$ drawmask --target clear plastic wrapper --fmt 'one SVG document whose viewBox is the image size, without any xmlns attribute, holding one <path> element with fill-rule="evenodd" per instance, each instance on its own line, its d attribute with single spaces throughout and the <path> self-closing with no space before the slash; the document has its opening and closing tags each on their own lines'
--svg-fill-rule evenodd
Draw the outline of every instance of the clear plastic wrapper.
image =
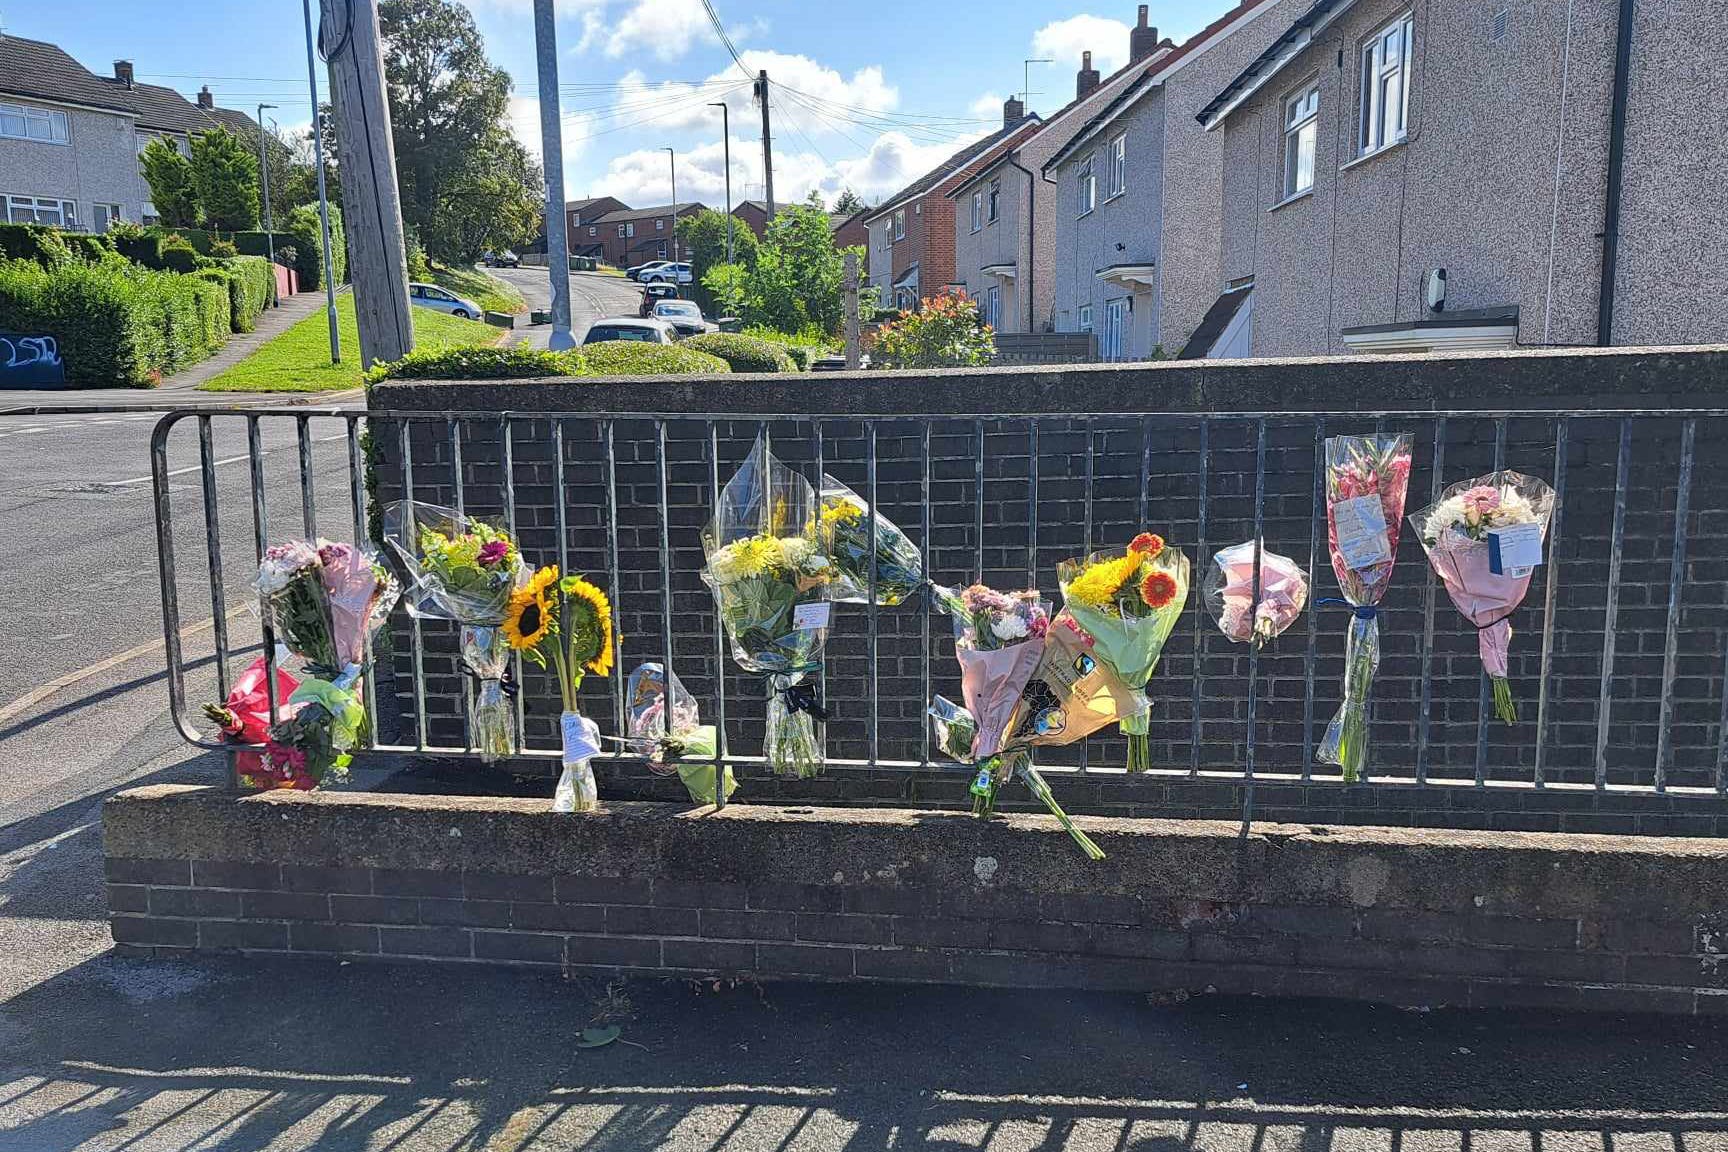
<svg viewBox="0 0 1728 1152">
<path fill-rule="evenodd" d="M 517 751 L 515 718 L 511 698 L 516 689 L 509 679 L 511 649 L 502 627 L 512 595 L 528 581 L 528 568 L 510 536 L 491 525 L 448 508 L 415 501 L 400 501 L 387 506 L 384 537 L 411 580 L 404 594 L 410 613 L 420 618 L 456 621 L 460 626 L 461 665 L 472 683 L 468 704 L 469 741 L 484 761 L 491 762 Z"/>
<path fill-rule="evenodd" d="M 870 599 L 870 574 L 873 553 L 876 567 L 876 603 L 881 606 L 896 606 L 915 594 L 924 582 L 923 561 L 918 547 L 879 510 L 872 516 L 864 499 L 843 483 L 826 473 L 822 478 L 821 505 L 818 523 L 818 536 L 837 573 L 828 590 L 830 600 L 847 603 L 868 603 Z"/>
<path fill-rule="evenodd" d="M 1213 555 L 1206 591 L 1206 606 L 1223 634 L 1231 640 L 1260 647 L 1282 635 L 1303 613 L 1308 604 L 1309 586 L 1306 574 L 1294 560 L 1279 554 L 1260 549 L 1258 604 L 1255 603 L 1255 541 L 1248 541 L 1222 549 Z"/>
<path fill-rule="evenodd" d="M 1438 502 L 1411 515 L 1409 520 L 1457 610 L 1478 630 L 1479 654 L 1492 683 L 1496 714 L 1507 724 L 1518 720 L 1508 675 L 1508 657 L 1512 628 L 1509 619 L 1525 598 L 1535 567 L 1541 563 L 1556 495 L 1546 482 L 1514 471 L 1500 471 L 1448 486 Z"/>
<path fill-rule="evenodd" d="M 1316 604 L 1337 603 L 1353 611 L 1346 639 L 1344 691 L 1340 709 L 1329 725 L 1316 755 L 1320 762 L 1339 765 L 1346 782 L 1361 780 L 1368 764 L 1368 701 L 1381 656 L 1377 607 L 1389 585 L 1395 563 L 1411 465 L 1411 438 L 1407 432 L 1331 437 L 1326 440 L 1326 491 L 1330 557 L 1344 600 L 1319 600 Z"/>
<path fill-rule="evenodd" d="M 1142 691 L 1157 667 L 1163 650 L 1182 613 L 1188 597 L 1191 569 L 1187 555 L 1154 533 L 1141 532 L 1123 550 L 1098 552 L 1058 564 L 1057 577 L 1064 596 L 1064 611 L 1057 623 L 1084 636 L 1097 659 L 1107 664 L 1131 687 Z M 1149 710 L 1143 707 L 1120 723 L 1128 744 L 1127 768 L 1131 773 L 1150 769 Z"/>
<path fill-rule="evenodd" d="M 828 716 L 807 677 L 820 669 L 831 609 L 827 593 L 835 571 L 818 538 L 818 500 L 812 484 L 773 457 L 761 438 L 721 493 L 715 516 L 701 536 L 707 560 L 701 577 L 710 588 L 738 666 L 764 677 L 769 695 L 764 736 L 764 755 L 775 773 L 803 777 L 819 775 L 823 764 L 822 723 Z"/>
<path fill-rule="evenodd" d="M 678 775 L 695 804 L 716 804 L 715 786 L 718 744 L 716 727 L 700 724 L 698 705 L 674 672 L 671 677 L 671 714 L 667 716 L 665 682 L 660 663 L 649 662 L 632 670 L 627 683 L 629 746 L 657 775 Z M 723 772 L 725 795 L 729 798 L 739 786 L 729 765 Z"/>
</svg>

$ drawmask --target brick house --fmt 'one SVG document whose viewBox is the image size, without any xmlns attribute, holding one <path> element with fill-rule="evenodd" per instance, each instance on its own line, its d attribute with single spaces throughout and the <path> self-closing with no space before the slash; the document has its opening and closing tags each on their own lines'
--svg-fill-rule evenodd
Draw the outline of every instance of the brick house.
<svg viewBox="0 0 1728 1152">
<path fill-rule="evenodd" d="M 854 246 L 861 247 L 867 245 L 867 231 L 862 222 L 868 211 L 862 210 L 855 213 L 829 213 L 828 218 L 836 249 Z M 769 219 L 766 202 L 761 200 L 746 200 L 734 207 L 733 215 L 748 226 L 759 239 L 764 235 Z"/>
<path fill-rule="evenodd" d="M 1223 140 L 1223 257 L 1215 316 L 1193 354 L 1285 355 L 1585 344 L 1719 343 L 1728 329 L 1719 294 L 1699 289 L 1719 279 L 1728 251 L 1728 119 L 1721 110 L 1728 70 L 1720 53 L 1698 51 L 1720 27 L 1721 5 L 1702 0 L 1620 5 L 1608 0 L 1559 5 L 1411 5 L 1408 0 L 1319 0 L 1280 25 L 1278 38 L 1195 111 L 1205 131 Z"/>
<path fill-rule="evenodd" d="M 51 224 L 71 229 L 101 232 L 115 219 L 150 223 L 156 215 L 137 158 L 151 139 L 163 138 L 186 154 L 191 135 L 224 125 L 257 142 L 257 124 L 243 112 L 217 107 L 207 87 L 193 103 L 171 88 L 137 83 L 131 61 L 115 61 L 112 77 L 97 76 L 52 43 L 0 35 L 0 222 Z"/>
<path fill-rule="evenodd" d="M 567 201 L 566 206 L 568 249 L 571 255 L 588 256 L 603 258 L 605 254 L 603 245 L 597 231 L 590 237 L 588 229 L 602 216 L 615 211 L 628 211 L 630 207 L 612 196 L 604 196 Z"/>
<path fill-rule="evenodd" d="M 677 204 L 638 208 L 618 208 L 588 219 L 571 235 L 570 248 L 575 255 L 599 255 L 605 263 L 621 269 L 657 259 L 674 259 L 676 252 L 674 229 L 678 219 L 707 209 L 699 202 L 682 202 Z"/>
<path fill-rule="evenodd" d="M 1019 98 L 1005 101 L 1003 127 L 953 153 L 940 164 L 865 214 L 861 222 L 868 232 L 868 283 L 877 287 L 883 307 L 915 307 L 920 299 L 940 293 L 955 282 L 955 204 L 947 194 L 980 168 L 1033 134 L 1041 122 L 1036 115 L 1027 115 Z"/>
<path fill-rule="evenodd" d="M 744 200 L 733 208 L 733 216 L 743 223 L 760 239 L 765 233 L 766 227 L 770 219 L 766 201 L 760 200 Z"/>
<path fill-rule="evenodd" d="M 1243 0 L 1181 44 L 1159 43 L 1148 65 L 1056 149 L 1043 166 L 1055 208 L 1053 325 L 1057 331 L 1097 333 L 1099 355 L 1108 360 L 1140 360 L 1184 345 L 1218 295 L 1223 147 L 1193 117 L 1218 89 L 1274 40 L 1283 26 L 1313 0 Z"/>
</svg>

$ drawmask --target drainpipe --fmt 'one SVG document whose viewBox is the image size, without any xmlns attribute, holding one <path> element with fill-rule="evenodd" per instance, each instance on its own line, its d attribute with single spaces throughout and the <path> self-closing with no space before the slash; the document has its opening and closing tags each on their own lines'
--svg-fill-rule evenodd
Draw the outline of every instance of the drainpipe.
<svg viewBox="0 0 1728 1152">
<path fill-rule="evenodd" d="M 1039 173 L 1039 179 L 1043 182 L 1051 184 L 1053 188 L 1059 188 L 1059 181 L 1051 178 L 1045 174 L 1042 166 Z M 1058 208 L 1060 211 L 1060 201 L 1058 201 Z"/>
<path fill-rule="evenodd" d="M 1028 193 L 1027 246 L 1028 265 L 1025 278 L 1026 290 L 1027 331 L 1029 335 L 1035 332 L 1035 285 L 1036 189 L 1038 180 L 1033 173 L 1019 162 L 1017 152 L 1008 154 L 1007 163 L 1026 176 Z"/>
<path fill-rule="evenodd" d="M 1598 346 L 1612 345 L 1617 259 L 1622 194 L 1626 119 L 1634 9 L 1634 0 L 1620 0 L 1611 110 L 1606 200 L 1602 246 L 1601 281 L 1598 318 Z"/>
</svg>

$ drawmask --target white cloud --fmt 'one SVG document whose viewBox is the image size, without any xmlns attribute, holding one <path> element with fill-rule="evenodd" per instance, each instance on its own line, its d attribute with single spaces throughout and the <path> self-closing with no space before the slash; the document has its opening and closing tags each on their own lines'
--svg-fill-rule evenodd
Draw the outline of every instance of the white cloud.
<svg viewBox="0 0 1728 1152">
<path fill-rule="evenodd" d="M 1083 51 L 1092 51 L 1094 68 L 1107 75 L 1121 67 L 1128 59 L 1130 27 L 1119 20 L 1086 14 L 1046 24 L 1033 35 L 1032 50 L 1037 56 L 1054 58 L 1057 62 L 1079 69 Z"/>
<path fill-rule="evenodd" d="M 991 120 L 1003 115 L 1005 97 L 993 91 L 987 91 L 978 97 L 969 107 L 970 115 L 980 120 Z"/>
<path fill-rule="evenodd" d="M 536 159 L 542 159 L 542 132 L 539 100 L 529 96 L 512 96 L 509 108 L 509 122 L 512 133 Z M 565 112 L 562 117 L 561 143 L 568 195 L 572 169 L 586 151 L 593 118 L 588 114 Z"/>
<path fill-rule="evenodd" d="M 701 0 L 632 0 L 629 10 L 612 18 L 604 46 L 607 55 L 613 58 L 647 53 L 662 61 L 678 60 L 698 44 L 720 44 Z M 735 45 L 765 32 L 767 25 L 762 20 L 730 25 L 726 31 Z M 596 45 L 604 29 L 585 23 L 584 46 Z"/>
<path fill-rule="evenodd" d="M 840 185 L 851 188 L 867 200 L 874 202 L 894 192 L 935 166 L 959 149 L 969 139 L 977 139 L 979 134 L 940 143 L 915 143 L 900 132 L 887 132 L 877 136 L 864 156 L 839 160 L 835 166 Z"/>
</svg>

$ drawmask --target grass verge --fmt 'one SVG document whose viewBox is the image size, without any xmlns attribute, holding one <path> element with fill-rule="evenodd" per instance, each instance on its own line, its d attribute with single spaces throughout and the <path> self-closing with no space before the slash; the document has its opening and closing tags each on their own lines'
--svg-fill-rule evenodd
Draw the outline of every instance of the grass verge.
<svg viewBox="0 0 1728 1152">
<path fill-rule="evenodd" d="M 330 364 L 327 321 L 323 310 L 306 317 L 216 377 L 199 386 L 203 392 L 316 392 L 354 389 L 361 386 L 359 346 L 352 294 L 339 295 L 337 305 L 343 364 Z M 504 330 L 419 307 L 411 307 L 417 349 L 427 350 L 496 344 L 507 334 Z"/>
<path fill-rule="evenodd" d="M 528 306 L 525 298 L 514 286 L 491 274 L 477 269 L 451 268 L 433 264 L 431 268 L 433 282 L 457 295 L 478 303 L 484 311 L 518 314 L 527 311 Z"/>
</svg>

